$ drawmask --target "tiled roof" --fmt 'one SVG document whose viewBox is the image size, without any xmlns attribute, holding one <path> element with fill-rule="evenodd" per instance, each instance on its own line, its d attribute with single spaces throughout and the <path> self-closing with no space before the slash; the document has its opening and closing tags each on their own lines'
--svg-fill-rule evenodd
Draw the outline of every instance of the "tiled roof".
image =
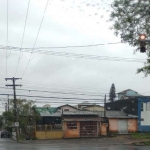
<svg viewBox="0 0 150 150">
<path fill-rule="evenodd" d="M 117 94 L 126 93 L 128 91 L 133 91 L 137 93 L 139 93 L 131 89 L 126 89 L 128 90 L 125 90 L 121 92 L 120 92 Z"/>
<path fill-rule="evenodd" d="M 76 109 L 78 108 L 71 105 L 67 104 L 63 105 L 62 105 L 57 108 L 60 108 L 66 106 L 72 107 L 72 108 Z"/>
<path fill-rule="evenodd" d="M 73 116 L 78 115 L 84 116 L 82 115 L 86 116 L 89 116 L 96 115 L 94 116 L 99 115 L 95 112 L 87 111 L 78 111 L 74 112 L 68 111 L 64 111 L 63 114 L 63 116 L 71 115 L 71 116 L 75 115 Z M 46 116 L 57 117 L 61 117 L 62 113 L 63 112 L 56 112 L 52 114 L 48 113 L 41 113 L 41 116 Z"/>
<path fill-rule="evenodd" d="M 137 118 L 137 116 L 131 115 L 129 115 L 125 113 L 122 111 L 106 111 L 106 117 L 111 118 Z M 104 117 L 104 112 L 102 111 L 100 112 L 98 112 L 98 113 L 100 117 Z"/>
</svg>

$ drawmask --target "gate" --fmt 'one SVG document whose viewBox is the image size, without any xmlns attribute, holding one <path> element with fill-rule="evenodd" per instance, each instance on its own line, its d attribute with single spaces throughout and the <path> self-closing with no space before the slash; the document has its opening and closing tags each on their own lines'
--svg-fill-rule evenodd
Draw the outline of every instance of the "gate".
<svg viewBox="0 0 150 150">
<path fill-rule="evenodd" d="M 97 125 L 97 122 L 93 122 L 89 121 L 91 122 L 80 122 L 80 137 L 97 137 L 98 136 L 97 127 L 98 129 Z"/>
<path fill-rule="evenodd" d="M 128 131 L 127 120 L 120 120 L 122 119 L 118 120 L 118 129 L 119 133 L 128 133 Z"/>
</svg>

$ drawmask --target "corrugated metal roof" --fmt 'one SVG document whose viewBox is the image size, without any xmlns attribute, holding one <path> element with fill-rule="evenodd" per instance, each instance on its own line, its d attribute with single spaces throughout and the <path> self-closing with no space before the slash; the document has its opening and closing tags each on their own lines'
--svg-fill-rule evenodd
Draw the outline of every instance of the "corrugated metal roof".
<svg viewBox="0 0 150 150">
<path fill-rule="evenodd" d="M 104 119 L 98 118 L 64 118 L 63 121 L 102 121 Z"/>
<path fill-rule="evenodd" d="M 80 115 L 84 116 L 82 115 L 87 116 L 91 116 L 92 115 L 97 116 L 99 115 L 95 112 L 87 111 L 78 111 L 74 112 L 70 111 L 66 111 L 66 113 L 64 110 L 63 115 L 64 116 L 71 115 L 71 116 L 76 115 Z M 62 114 L 62 112 L 56 112 L 51 114 L 49 113 L 40 113 L 41 116 L 49 116 L 53 117 L 58 116 L 60 117 Z"/>
<path fill-rule="evenodd" d="M 137 116 L 131 115 L 129 115 L 122 111 L 106 111 L 106 117 L 111 118 L 137 118 Z M 98 114 L 100 117 L 104 117 L 104 112 L 102 111 L 100 112 L 98 112 Z"/>
<path fill-rule="evenodd" d="M 48 115 L 55 113 L 57 110 L 57 108 L 53 107 L 45 108 L 47 107 L 37 107 L 35 108 L 38 113 L 42 116 L 43 114 Z"/>
<path fill-rule="evenodd" d="M 77 107 L 71 106 L 73 105 L 65 104 L 66 105 L 62 105 L 56 108 L 62 108 L 60 107 L 68 106 L 78 110 Z"/>
<path fill-rule="evenodd" d="M 99 115 L 95 112 L 87 111 L 78 111 L 74 112 L 68 111 L 67 112 L 63 112 L 63 115 Z"/>
</svg>

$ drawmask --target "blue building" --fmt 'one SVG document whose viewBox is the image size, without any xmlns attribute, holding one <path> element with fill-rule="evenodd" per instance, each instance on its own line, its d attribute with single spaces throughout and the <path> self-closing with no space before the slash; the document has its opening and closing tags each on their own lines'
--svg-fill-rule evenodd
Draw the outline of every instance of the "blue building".
<svg viewBox="0 0 150 150">
<path fill-rule="evenodd" d="M 134 115 L 138 116 L 138 131 L 143 132 L 150 132 L 150 97 L 140 96 L 136 97 L 129 97 L 131 98 L 120 100 L 122 99 L 112 102 L 106 103 L 106 109 L 109 110 L 116 110 L 123 111 L 129 115 L 130 113 L 130 115 Z"/>
<path fill-rule="evenodd" d="M 150 98 L 144 97 L 139 97 L 138 100 L 138 131 L 150 131 Z"/>
<path fill-rule="evenodd" d="M 137 94 L 139 93 L 131 89 L 126 89 L 128 90 L 125 90 L 116 94 L 118 94 L 118 100 L 127 99 L 130 97 L 134 97 L 141 96 L 143 95 Z"/>
</svg>

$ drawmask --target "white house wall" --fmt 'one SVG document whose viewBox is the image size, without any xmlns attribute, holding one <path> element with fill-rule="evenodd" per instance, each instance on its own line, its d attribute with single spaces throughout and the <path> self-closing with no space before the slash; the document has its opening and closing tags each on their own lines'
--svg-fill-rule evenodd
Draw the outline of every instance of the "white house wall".
<svg viewBox="0 0 150 150">
<path fill-rule="evenodd" d="M 141 125 L 145 126 L 143 125 L 150 125 L 150 102 L 146 103 L 143 103 L 143 111 L 141 111 L 141 120 L 142 118 Z"/>
</svg>

